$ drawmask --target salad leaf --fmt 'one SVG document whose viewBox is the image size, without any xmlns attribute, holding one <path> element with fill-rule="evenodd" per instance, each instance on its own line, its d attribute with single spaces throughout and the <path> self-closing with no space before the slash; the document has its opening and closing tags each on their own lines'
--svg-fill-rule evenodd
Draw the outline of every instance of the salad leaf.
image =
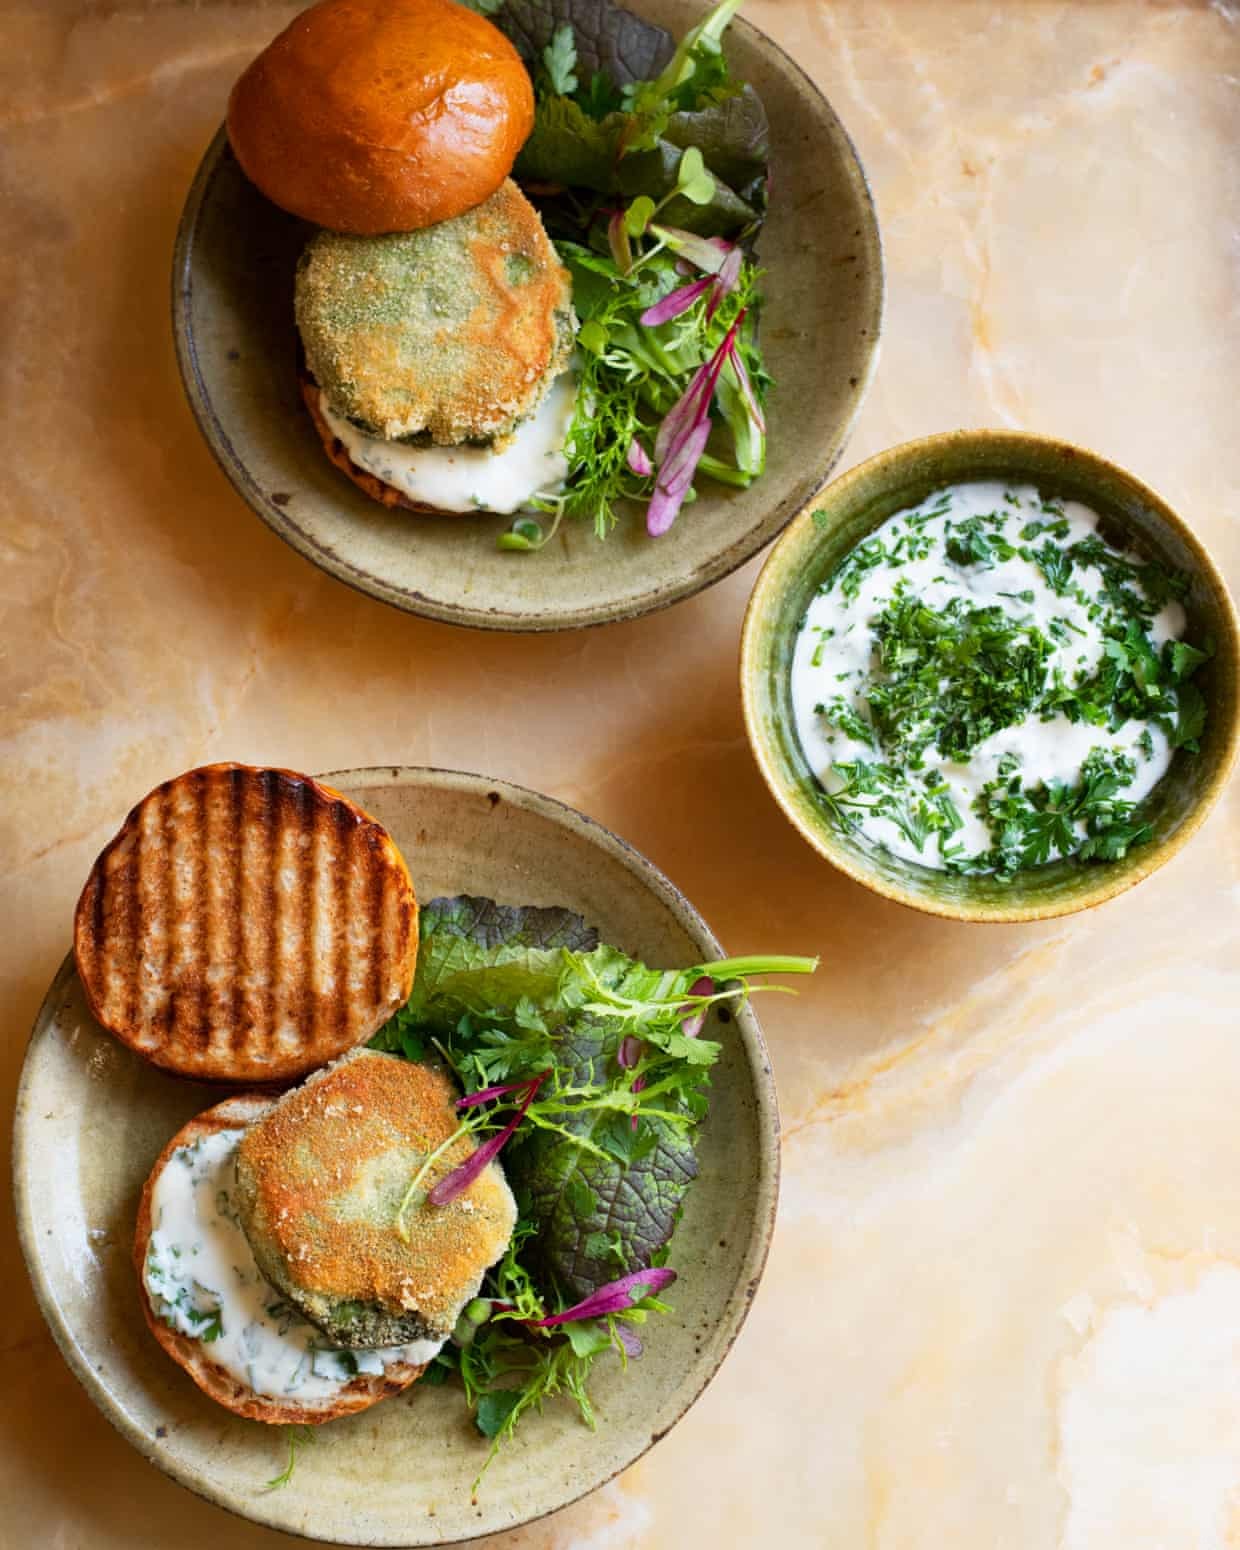
<svg viewBox="0 0 1240 1550">
<path fill-rule="evenodd" d="M 772 957 L 734 959 L 686 968 L 654 969 L 603 943 L 581 917 L 568 909 L 500 906 L 485 898 L 436 898 L 421 911 L 418 967 L 410 1000 L 371 1041 L 372 1047 L 449 1065 L 462 1085 L 461 1127 L 482 1139 L 475 1156 L 502 1154 L 521 1211 L 511 1240 L 424 1381 L 439 1382 L 457 1372 L 479 1429 L 492 1444 L 487 1463 L 525 1415 L 557 1396 L 573 1404 L 585 1425 L 596 1424 L 586 1385 L 594 1362 L 612 1354 L 623 1363 L 642 1350 L 633 1326 L 670 1308 L 657 1294 L 675 1278 L 664 1262 L 695 1172 L 694 1132 L 707 1111 L 709 1072 L 721 1045 L 698 1034 L 711 1007 L 747 997 L 751 974 L 813 971 L 817 960 Z M 427 1164 L 408 1185 L 413 1193 Z"/>
<path fill-rule="evenodd" d="M 565 25 L 556 30 L 550 43 L 542 50 L 541 61 L 552 91 L 557 94 L 568 95 L 576 91 L 578 86 L 576 47 L 571 27 Z"/>
<path fill-rule="evenodd" d="M 577 913 L 559 906 L 508 906 L 480 896 L 437 897 L 422 907 L 420 914 L 420 933 L 424 947 L 430 949 L 430 961 L 420 955 L 418 963 L 418 980 L 426 986 L 433 964 L 442 964 L 446 952 L 459 955 L 458 962 L 471 952 L 475 963 L 486 963 L 492 953 L 537 947 L 547 949 L 566 947 L 587 952 L 598 945 L 598 932 Z"/>
<path fill-rule="evenodd" d="M 723 235 L 754 226 L 765 211 L 769 132 L 761 100 L 750 85 L 733 82 L 718 39 L 738 2 L 723 0 L 676 48 L 667 33 L 607 0 L 509 0 L 495 18 L 521 51 L 538 86 L 535 127 L 515 162 L 517 179 L 544 188 L 564 187 L 613 196 L 662 198 L 675 189 L 681 152 L 690 147 L 700 152 L 714 183 L 713 197 L 698 203 L 679 196 L 665 208 L 667 222 L 702 235 Z M 562 210 L 543 210 L 553 228 L 572 217 Z"/>
<path fill-rule="evenodd" d="M 475 1417 L 477 1427 L 484 1437 L 493 1440 L 504 1430 L 514 1411 L 521 1402 L 521 1389 L 509 1388 L 484 1392 L 480 1395 Z"/>
<path fill-rule="evenodd" d="M 571 473 L 561 502 L 569 515 L 590 520 L 601 537 L 615 524 L 619 500 L 649 498 L 653 480 L 637 472 L 629 453 L 636 438 L 643 449 L 657 440 L 656 432 L 700 369 L 719 350 L 734 324 L 744 316 L 735 340 L 749 379 L 763 399 L 769 383 L 757 345 L 755 322 L 761 273 L 748 258 L 741 263 L 734 288 L 724 296 L 707 287 L 691 307 L 667 321 L 655 324 L 642 321 L 652 307 L 685 284 L 667 234 L 622 271 L 614 259 L 577 244 L 559 243 L 559 251 L 573 277 L 575 306 L 582 321 L 578 408 L 567 438 Z M 733 391 L 725 371 L 715 392 L 718 419 L 703 472 L 734 485 L 747 486 L 764 468 L 765 440 L 742 396 Z M 682 232 L 675 239 L 682 248 L 687 240 Z"/>
<path fill-rule="evenodd" d="M 528 65 L 536 62 L 562 26 L 571 27 L 578 63 L 588 78 L 603 73 L 618 87 L 655 78 L 672 58 L 676 48 L 672 34 L 609 0 L 509 0 L 502 2 L 494 12 L 496 23 L 515 45 Z"/>
<path fill-rule="evenodd" d="M 606 1155 L 585 1152 L 570 1139 L 553 1132 L 537 1132 L 511 1154 L 507 1166 L 512 1185 L 527 1199 L 537 1230 L 531 1246 L 531 1262 L 545 1284 L 557 1286 L 570 1301 L 580 1300 L 622 1274 L 651 1265 L 653 1255 L 671 1238 L 688 1188 L 697 1174 L 692 1128 L 643 1117 L 634 1128 L 628 1116 L 597 1109 L 564 1116 L 564 1129 L 597 1142 Z M 614 1062 L 621 1034 L 592 1019 L 565 1038 L 559 1047 L 561 1063 L 571 1071 L 574 1086 L 586 1086 L 604 1080 L 607 1063 Z M 704 1077 L 692 1089 L 702 1094 L 701 1113 L 705 1112 Z"/>
<path fill-rule="evenodd" d="M 532 503 L 550 525 L 524 514 L 496 542 L 504 551 L 531 553 L 546 547 L 564 517 L 588 519 L 601 539 L 615 525 L 623 501 L 645 502 L 647 532 L 659 537 L 697 496 L 698 475 L 744 489 L 765 471 L 765 396 L 771 385 L 756 342 L 760 299 L 753 248 L 767 207 L 769 128 L 762 101 L 751 85 L 732 79 L 721 39 L 743 0 L 716 0 L 679 42 L 611 0 L 508 0 L 493 14 L 525 59 L 535 85 L 536 122 L 514 166 L 572 275 L 579 323 L 577 408 L 565 442 L 571 472 L 564 487 Z M 707 278 L 684 284 L 696 266 Z"/>
<path fill-rule="evenodd" d="M 560 907 L 504 906 L 484 898 L 465 896 L 431 900 L 420 915 L 420 943 L 415 986 L 408 1010 L 429 1015 L 431 1003 L 450 994 L 459 977 L 513 962 L 539 963 L 538 953 L 552 954 L 563 948 L 588 952 L 598 945 L 598 933 L 578 915 Z"/>
<path fill-rule="evenodd" d="M 678 111 L 670 117 L 661 139 L 673 147 L 698 147 L 716 180 L 732 187 L 746 205 L 763 212 L 766 204 L 765 184 L 770 149 L 769 126 L 764 107 L 756 91 L 747 82 L 733 94 L 703 109 Z M 665 217 L 668 224 L 679 224 L 672 212 Z"/>
<path fill-rule="evenodd" d="M 424 1060 L 432 1053 L 428 1035 L 456 1021 L 467 1006 L 452 990 L 476 970 L 498 968 L 512 962 L 516 978 L 535 960 L 530 955 L 566 947 L 588 951 L 598 944 L 598 934 L 578 915 L 561 907 L 505 906 L 488 899 L 463 896 L 435 898 L 421 909 L 419 950 L 415 983 L 409 1000 L 370 1041 L 374 1049 L 402 1054 L 409 1060 Z M 504 994 L 502 975 L 493 994 Z M 544 980 L 549 984 L 555 975 L 547 973 Z"/>
<path fill-rule="evenodd" d="M 518 156 L 517 176 L 527 183 L 561 185 L 605 192 L 611 187 L 627 116 L 613 111 L 599 120 L 590 116 L 586 109 L 570 96 L 544 98 L 537 106 L 534 128 Z"/>
</svg>

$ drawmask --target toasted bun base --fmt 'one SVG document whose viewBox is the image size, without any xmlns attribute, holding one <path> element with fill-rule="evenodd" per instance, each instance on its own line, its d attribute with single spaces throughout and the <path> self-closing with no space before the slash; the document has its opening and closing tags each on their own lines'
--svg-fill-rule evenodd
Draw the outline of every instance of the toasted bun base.
<svg viewBox="0 0 1240 1550">
<path fill-rule="evenodd" d="M 487 19 L 452 0 L 323 0 L 297 17 L 241 75 L 230 97 L 227 120 L 230 141 L 245 173 L 276 205 L 328 229 L 364 235 L 414 230 L 455 216 L 487 199 L 507 176 L 534 123 L 533 83 L 512 44 Z"/>
<path fill-rule="evenodd" d="M 386 830 L 342 794 L 295 772 L 220 763 L 189 772 L 161 785 L 133 809 L 90 873 L 75 913 L 74 948 L 78 971 L 93 1015 L 118 1040 L 162 1068 L 196 1080 L 284 1084 L 367 1040 L 408 997 L 414 973 L 418 930 L 416 901 L 405 863 Z"/>
<path fill-rule="evenodd" d="M 344 444 L 334 433 L 322 413 L 320 406 L 321 389 L 304 368 L 299 368 L 299 383 L 302 397 L 329 460 L 369 497 L 390 509 L 400 508 L 419 513 L 462 517 L 469 513 L 451 512 L 411 500 L 404 493 L 355 464 L 351 459 Z"/>
<path fill-rule="evenodd" d="M 166 1145 L 145 1184 L 141 1195 L 133 1252 L 141 1304 L 148 1326 L 163 1349 L 184 1369 L 203 1392 L 229 1410 L 245 1418 L 272 1424 L 319 1424 L 361 1411 L 409 1386 L 425 1368 L 401 1363 L 388 1368 L 382 1376 L 357 1375 L 329 1399 L 312 1402 L 258 1395 L 210 1358 L 210 1346 L 174 1331 L 156 1317 L 150 1302 L 143 1274 L 152 1227 L 151 1202 L 157 1180 L 177 1149 L 222 1130 L 243 1128 L 262 1116 L 270 1106 L 270 1100 L 261 1094 L 246 1094 L 230 1098 L 190 1120 Z"/>
</svg>

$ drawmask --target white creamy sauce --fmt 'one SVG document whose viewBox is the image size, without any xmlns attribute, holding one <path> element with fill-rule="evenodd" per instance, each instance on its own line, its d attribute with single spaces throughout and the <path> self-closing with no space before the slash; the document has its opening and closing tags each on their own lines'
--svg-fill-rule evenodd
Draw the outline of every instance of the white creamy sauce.
<svg viewBox="0 0 1240 1550">
<path fill-rule="evenodd" d="M 326 1335 L 303 1319 L 260 1274 L 232 1203 L 236 1152 L 243 1130 L 219 1131 L 173 1153 L 155 1185 L 151 1205 L 152 1227 L 143 1279 L 156 1315 L 178 1333 L 205 1341 L 210 1358 L 257 1394 L 311 1401 L 331 1398 L 357 1374 L 379 1375 L 394 1363 L 427 1364 L 445 1343 L 429 1339 L 401 1347 L 348 1351 L 332 1346 Z"/>
<path fill-rule="evenodd" d="M 534 414 L 517 427 L 509 444 L 500 451 L 466 446 L 417 446 L 370 436 L 334 412 L 320 392 L 320 408 L 326 422 L 345 447 L 353 463 L 417 501 L 446 511 L 466 512 L 475 510 L 508 514 L 527 508 L 533 496 L 557 491 L 567 476 L 570 467 L 564 448 L 575 410 L 576 386 L 574 374 L 567 370 L 554 381 Z"/>
<path fill-rule="evenodd" d="M 903 579 L 914 596 L 936 610 L 958 597 L 975 606 L 999 605 L 1012 620 L 1029 620 L 1051 639 L 1065 635 L 1046 664 L 1048 684 L 1058 667 L 1069 684 L 1096 668 L 1105 653 L 1102 632 L 1078 598 L 1053 591 L 1036 563 L 1019 555 L 992 564 L 956 564 L 943 552 L 949 524 L 1000 513 L 1003 520 L 985 528 L 1015 545 L 1029 522 L 1050 520 L 1048 508 L 1062 514 L 1070 532 L 1058 541 L 1066 546 L 1097 532 L 1098 514 L 1073 501 L 1046 503 L 1034 487 L 974 481 L 933 493 L 919 507 L 897 513 L 871 535 L 889 550 L 901 538 L 918 532 L 929 542 L 898 566 L 884 560 L 864 575 L 852 600 L 836 584 L 812 601 L 796 642 L 791 677 L 795 727 L 810 766 L 828 792 L 838 792 L 844 784 L 831 767 L 855 760 L 881 761 L 883 753 L 830 724 L 817 707 L 838 697 L 865 720 L 865 688 L 880 676 L 872 625 Z M 941 771 L 963 826 L 942 843 L 962 847 L 957 855 L 978 856 L 992 848 L 992 830 L 972 809 L 984 786 L 997 779 L 1004 755 L 1019 756 L 1019 776 L 1025 789 L 1053 781 L 1076 782 L 1086 757 L 1096 748 L 1129 755 L 1136 764 L 1135 780 L 1120 793 L 1125 802 L 1135 802 L 1149 793 L 1168 769 L 1172 752 L 1167 735 L 1153 722 L 1131 721 L 1113 733 L 1107 727 L 1073 722 L 1060 711 L 1043 721 L 1034 712 L 975 745 L 966 762 L 943 761 L 931 746 L 926 752 L 926 766 Z M 937 833 L 920 850 L 891 818 L 868 813 L 861 819 L 861 834 L 872 843 L 900 857 L 944 870 Z M 1147 634 L 1156 647 L 1180 637 L 1186 622 L 1182 605 L 1172 600 L 1151 620 Z M 1092 598 L 1102 585 L 1102 574 L 1094 566 L 1077 566 L 1073 580 Z M 1032 592 L 1031 602 L 1011 595 Z"/>
</svg>

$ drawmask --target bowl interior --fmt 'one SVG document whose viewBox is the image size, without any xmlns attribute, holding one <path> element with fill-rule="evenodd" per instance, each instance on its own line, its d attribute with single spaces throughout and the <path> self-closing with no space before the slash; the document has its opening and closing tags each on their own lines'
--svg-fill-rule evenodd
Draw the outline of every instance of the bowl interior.
<svg viewBox="0 0 1240 1550">
<path fill-rule="evenodd" d="M 1168 858 L 1204 816 L 1230 767 L 1236 744 L 1238 647 L 1235 615 L 1222 579 L 1188 527 L 1134 477 L 1086 451 L 1049 439 L 1018 434 L 960 432 L 908 444 L 880 455 L 836 481 L 796 520 L 768 560 L 753 594 L 741 657 L 748 730 L 765 777 L 787 814 L 821 853 L 856 879 L 896 899 L 933 912 L 973 919 L 1040 918 L 1088 907 L 1136 883 Z M 1101 514 L 1103 534 L 1190 576 L 1186 606 L 1189 640 L 1213 639 L 1217 654 L 1195 677 L 1210 710 L 1199 754 L 1177 752 L 1168 773 L 1147 800 L 1154 838 L 1121 861 L 1096 865 L 1065 859 L 1018 875 L 1006 884 L 990 877 L 957 877 L 890 856 L 836 830 L 821 802 L 821 791 L 797 738 L 791 703 L 791 660 L 800 624 L 816 590 L 859 542 L 897 511 L 916 504 L 937 488 L 974 478 L 1034 482 L 1045 494 L 1083 501 Z"/>
<path fill-rule="evenodd" d="M 238 1513 L 276 1527 L 348 1544 L 429 1545 L 490 1533 L 542 1515 L 593 1489 L 638 1457 L 684 1413 L 714 1373 L 743 1321 L 766 1255 L 778 1186 L 778 1119 L 761 1034 L 747 1009 L 720 1030 L 725 1050 L 712 1091 L 712 1111 L 701 1132 L 700 1173 L 674 1240 L 674 1313 L 649 1324 L 645 1355 L 625 1373 L 608 1361 L 597 1368 L 598 1431 L 592 1433 L 559 1402 L 532 1418 L 494 1461 L 475 1505 L 469 1489 L 487 1453 L 455 1385 L 415 1388 L 360 1415 L 322 1427 L 285 1491 L 263 1489 L 285 1463 L 287 1443 L 280 1429 L 234 1418 L 200 1393 L 151 1338 L 139 1308 L 130 1253 L 140 1186 L 169 1134 L 224 1093 L 163 1075 L 102 1032 L 90 1017 L 70 958 L 49 993 L 32 1037 L 22 1080 L 14 1153 L 19 1229 L 38 1296 L 61 1349 L 94 1400 L 139 1450 L 185 1486 Z M 718 950 L 704 923 L 659 873 L 610 834 L 559 804 L 509 786 L 445 772 L 385 770 L 330 777 L 390 829 L 408 861 L 420 898 L 465 890 L 512 902 L 559 903 L 583 912 L 609 940 L 657 964 L 706 961 Z"/>
<path fill-rule="evenodd" d="M 186 204 L 174 259 L 173 315 L 180 365 L 192 408 L 222 468 L 254 511 L 306 557 L 357 588 L 409 611 L 456 623 L 513 630 L 550 630 L 632 617 L 679 600 L 728 574 L 776 535 L 821 484 L 839 456 L 869 381 L 883 307 L 881 250 L 872 202 L 852 146 L 829 105 L 796 65 L 757 30 L 739 19 L 729 28 L 726 47 L 735 72 L 759 89 L 771 122 L 774 193 L 760 248 L 767 274 L 762 345 L 777 385 L 770 404 L 768 470 L 753 488 L 741 492 L 710 483 L 668 536 L 652 543 L 644 534 L 640 511 L 625 518 L 603 544 L 584 523 L 566 524 L 553 543 L 535 555 L 501 553 L 495 541 L 511 519 L 481 515 L 431 517 L 387 510 L 365 496 L 330 465 L 298 396 L 292 300 L 294 266 L 312 228 L 275 208 L 245 180 L 221 130 L 206 155 Z M 680 35 L 699 18 L 694 0 L 643 0 L 641 12 Z"/>
</svg>

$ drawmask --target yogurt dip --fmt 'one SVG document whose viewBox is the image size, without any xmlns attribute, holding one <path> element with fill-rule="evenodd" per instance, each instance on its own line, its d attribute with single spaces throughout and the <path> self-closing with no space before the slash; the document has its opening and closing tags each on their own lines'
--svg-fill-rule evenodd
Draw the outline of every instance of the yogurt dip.
<svg viewBox="0 0 1240 1550">
<path fill-rule="evenodd" d="M 1150 833 L 1137 808 L 1166 772 L 1177 746 L 1193 751 L 1204 720 L 1204 701 L 1189 679 L 1208 655 L 1183 641 L 1185 579 L 1100 537 L 1098 513 L 1079 503 L 1044 498 L 1034 487 L 987 481 L 954 485 L 893 516 L 847 556 L 810 604 L 796 643 L 790 680 L 796 731 L 834 821 L 863 840 L 901 858 L 940 870 L 1005 875 L 1067 855 L 1116 860 Z"/>
</svg>

